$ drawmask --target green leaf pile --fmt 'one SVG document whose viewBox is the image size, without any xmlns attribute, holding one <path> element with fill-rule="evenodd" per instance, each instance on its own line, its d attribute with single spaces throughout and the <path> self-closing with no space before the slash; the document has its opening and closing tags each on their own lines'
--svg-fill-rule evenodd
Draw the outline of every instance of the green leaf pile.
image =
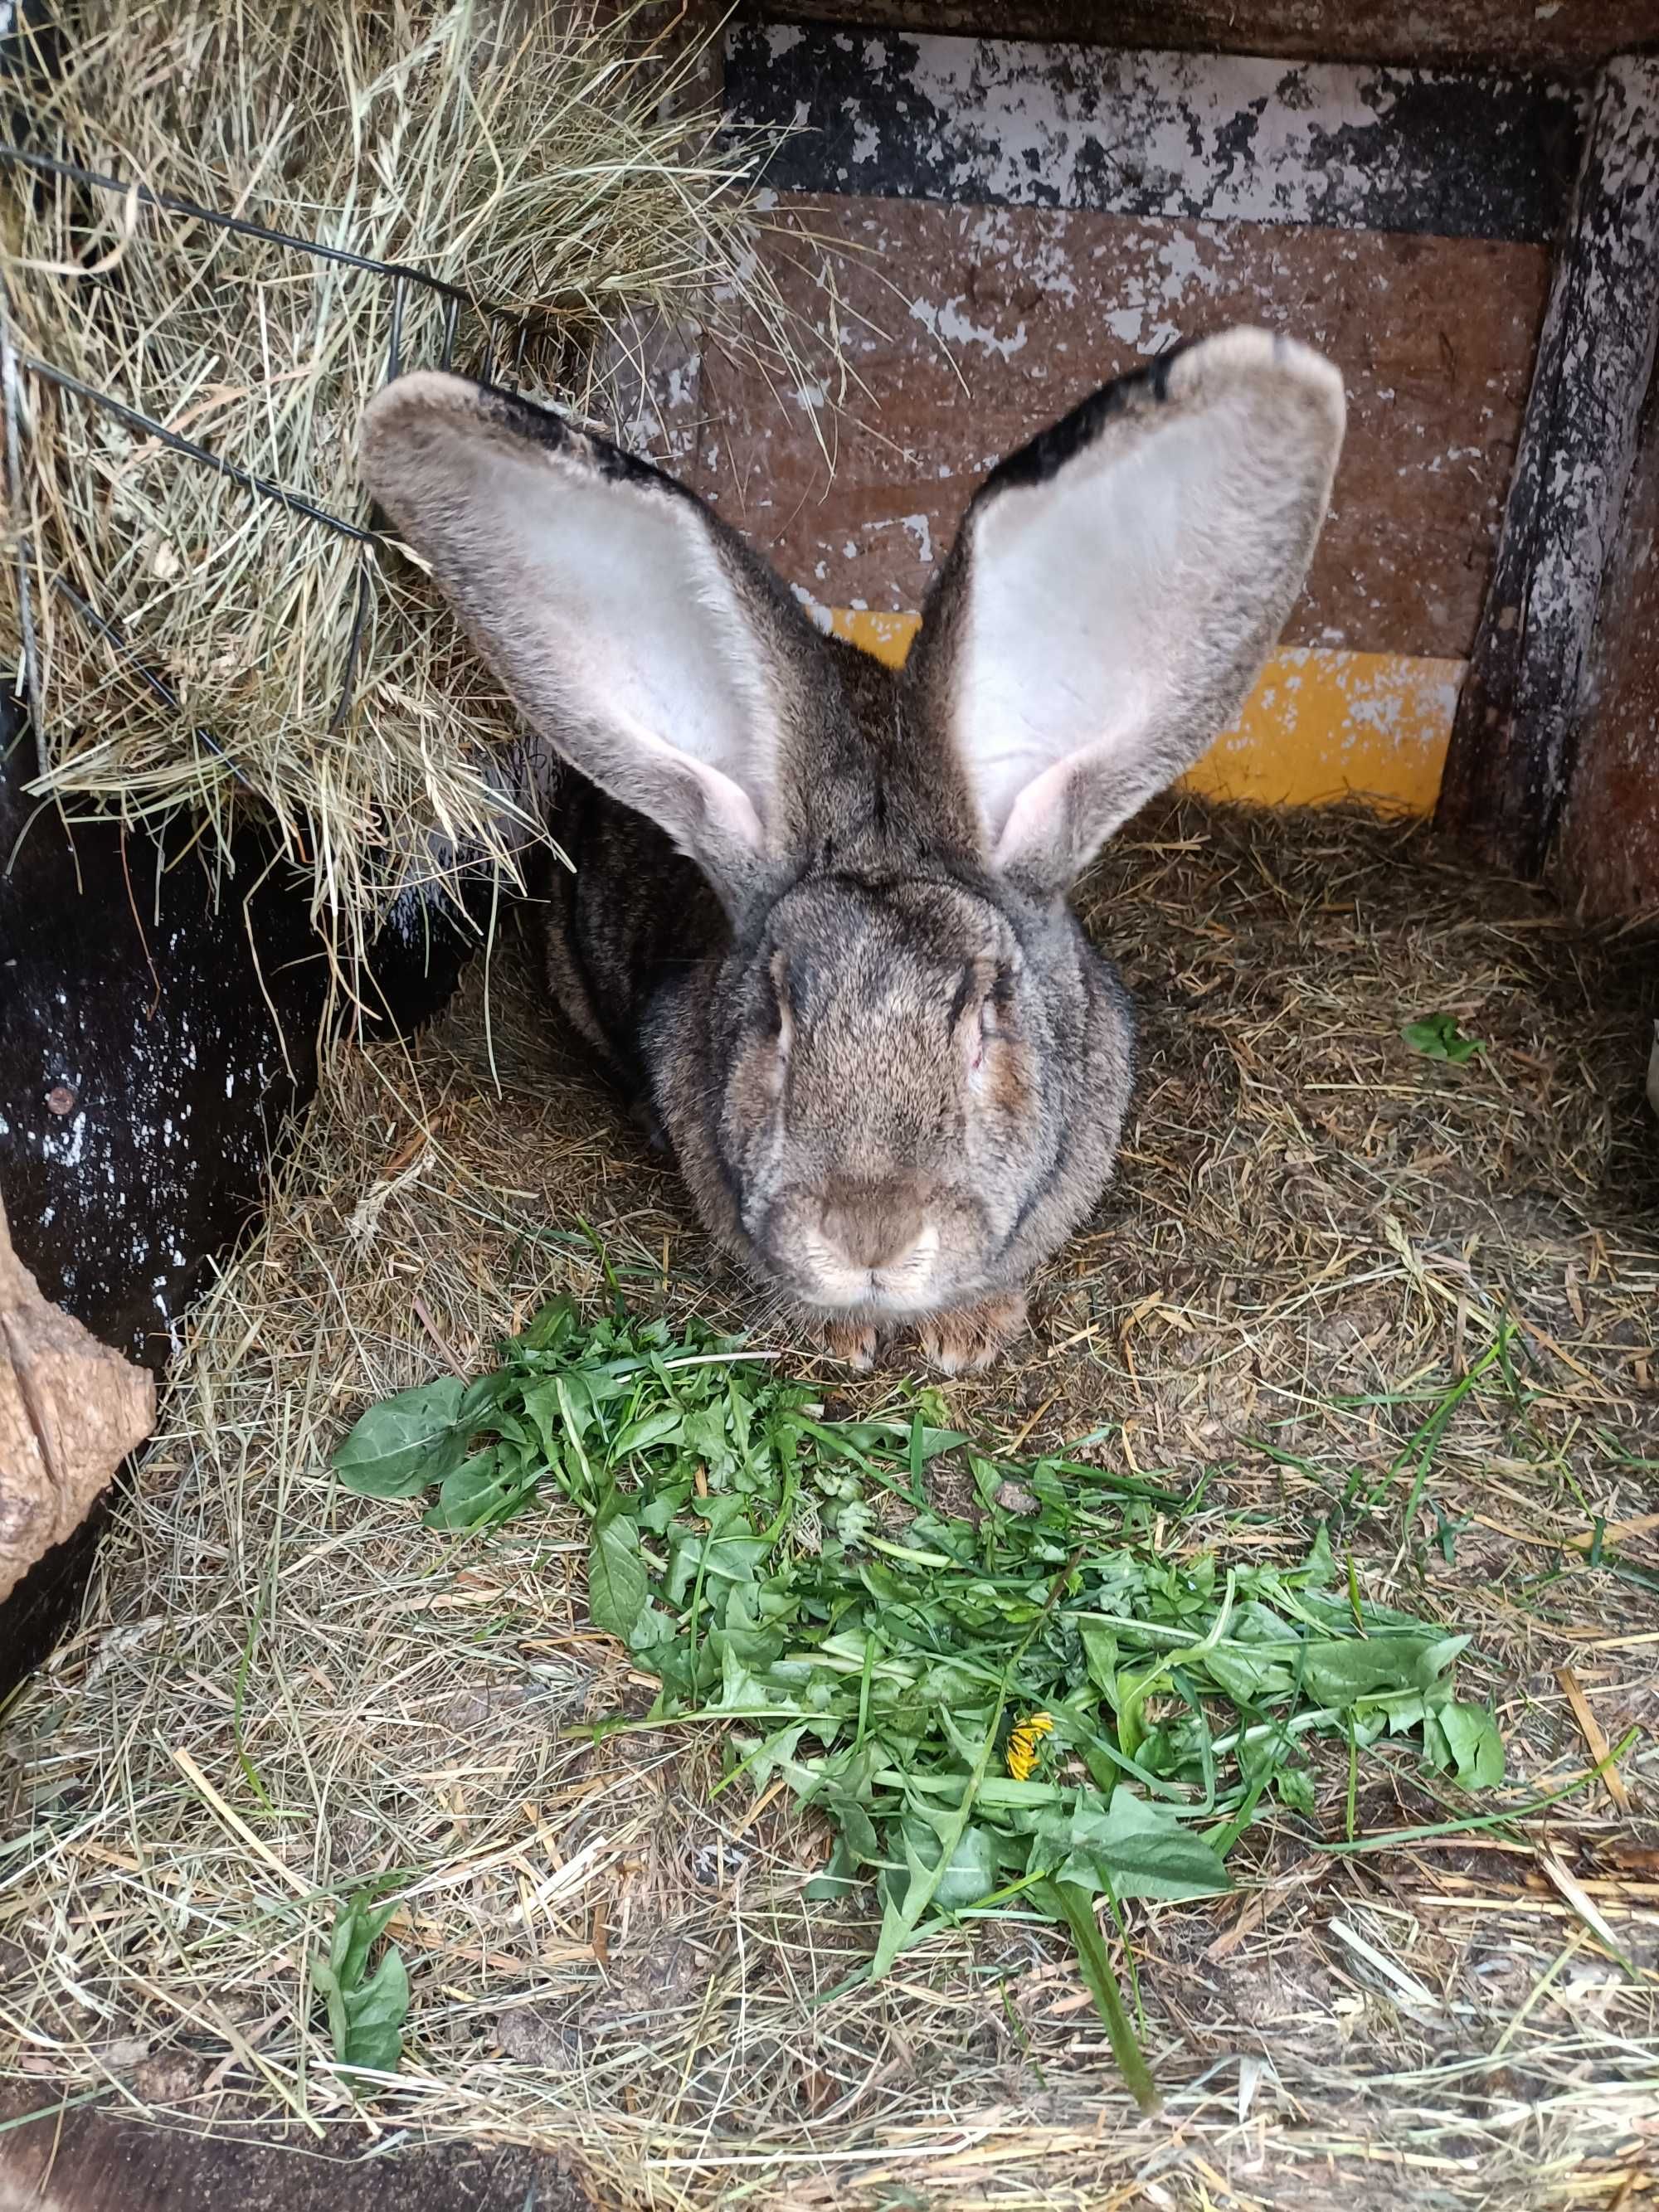
<svg viewBox="0 0 1659 2212">
<path fill-rule="evenodd" d="M 1154 1508 L 1179 1510 L 1182 1500 L 1064 1456 L 1000 1462 L 932 1419 L 926 1395 L 902 1419 L 826 1420 L 810 1391 L 728 1340 L 623 1315 L 587 1322 L 558 1300 L 502 1349 L 500 1370 L 466 1386 L 450 1377 L 371 1408 L 338 1449 L 334 1466 L 345 1487 L 385 1498 L 437 1491 L 425 1520 L 436 1529 L 484 1528 L 526 1509 L 550 1487 L 586 1518 L 590 1617 L 660 1684 L 653 1717 L 727 1723 L 730 1781 L 760 1791 L 777 1778 L 834 1824 L 835 1854 L 808 1893 L 824 1898 L 873 1880 L 882 1914 L 872 1974 L 938 1922 L 1006 1909 L 1037 1911 L 1069 1927 L 1132 2087 L 1152 2095 L 1112 1982 L 1094 1901 L 1194 1899 L 1228 1888 L 1228 1851 L 1271 1800 L 1305 1814 L 1315 1802 L 1303 1741 L 1323 1732 L 1358 1753 L 1383 1735 L 1412 1737 L 1426 1765 L 1472 1786 L 1500 1779 L 1503 1748 L 1489 1711 L 1456 1699 L 1453 1669 L 1467 1639 L 1363 1601 L 1322 1537 L 1301 1565 L 1223 1568 L 1214 1555 L 1164 1557 L 1146 1540 Z M 958 1515 L 932 1502 L 928 1469 L 945 1454 L 965 1469 L 974 1503 Z M 1010 1737 L 1035 1714 L 1048 1717 L 1023 1777 L 1010 1770 Z"/>
</svg>

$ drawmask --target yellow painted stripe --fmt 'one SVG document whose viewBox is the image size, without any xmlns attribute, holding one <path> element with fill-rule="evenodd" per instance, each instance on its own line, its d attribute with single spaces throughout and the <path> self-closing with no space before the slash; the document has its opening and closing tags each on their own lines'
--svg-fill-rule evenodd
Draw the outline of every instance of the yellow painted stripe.
<svg viewBox="0 0 1659 2212">
<path fill-rule="evenodd" d="M 1464 662 L 1459 659 L 1284 647 L 1273 655 L 1236 722 L 1218 737 L 1182 782 L 1205 796 L 1273 805 L 1316 805 L 1356 796 L 1414 813 L 1427 814 L 1437 797 Z M 836 610 L 830 618 L 834 631 L 894 666 L 902 664 L 920 622 L 915 614 Z"/>
<path fill-rule="evenodd" d="M 902 665 L 921 623 L 920 614 L 911 612 L 882 612 L 871 611 L 832 609 L 830 617 L 831 630 L 893 667 Z"/>
</svg>

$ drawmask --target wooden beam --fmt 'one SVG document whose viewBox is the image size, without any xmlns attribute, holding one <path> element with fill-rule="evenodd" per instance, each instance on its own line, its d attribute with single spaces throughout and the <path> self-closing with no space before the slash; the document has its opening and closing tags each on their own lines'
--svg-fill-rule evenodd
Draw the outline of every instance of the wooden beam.
<svg viewBox="0 0 1659 2212">
<path fill-rule="evenodd" d="M 1624 57 L 1607 65 L 1597 85 L 1567 236 L 1557 262 L 1496 563 L 1456 717 L 1437 818 L 1487 864 L 1532 877 L 1543 871 L 1568 788 L 1597 611 L 1636 449 L 1638 422 L 1659 340 L 1659 58 Z"/>
<path fill-rule="evenodd" d="M 471 2142 L 408 2143 L 364 2156 L 361 2124 L 330 2123 L 323 2145 L 299 2152 L 275 2124 L 197 2134 L 136 2122 L 124 2111 L 119 2091 L 108 2087 L 103 2105 L 86 2104 L 40 2082 L 0 2086 L 0 2208 L 46 2207 L 47 2212 L 184 2212 L 184 2208 L 283 2208 L 283 2212 L 516 2212 L 532 2203 L 541 2212 L 600 2212 L 597 2202 L 561 2158 L 516 2147 Z M 151 2063 L 188 2068 L 191 2058 L 176 2051 Z M 211 2062 L 199 2059 L 200 2074 L 211 2073 Z"/>
<path fill-rule="evenodd" d="M 728 33 L 725 96 L 737 122 L 793 128 L 767 166 L 765 181 L 775 190 L 1190 220 L 1237 221 L 1548 243 L 1559 234 L 1578 167 L 1584 101 L 1578 84 L 1503 70 L 1476 73 L 983 39 L 875 35 L 821 25 L 738 24 Z"/>
<path fill-rule="evenodd" d="M 1319 0 L 799 0 L 795 13 L 840 23 L 921 34 L 952 33 L 990 40 L 1026 39 L 1324 60 L 1500 64 L 1510 69 L 1585 68 L 1659 39 L 1654 0 L 1365 0 L 1363 5 L 1340 6 Z M 739 20 L 770 20 L 779 13 L 778 0 L 739 0 Z"/>
</svg>

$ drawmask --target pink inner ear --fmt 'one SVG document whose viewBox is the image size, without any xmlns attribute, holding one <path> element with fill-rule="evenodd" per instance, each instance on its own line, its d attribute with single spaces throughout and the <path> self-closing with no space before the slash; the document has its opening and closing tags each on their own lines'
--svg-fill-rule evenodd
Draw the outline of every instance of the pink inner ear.
<svg viewBox="0 0 1659 2212">
<path fill-rule="evenodd" d="M 617 709 L 616 720 L 642 757 L 662 763 L 678 781 L 694 782 L 700 793 L 706 825 L 723 831 L 727 838 L 757 854 L 765 850 L 765 834 L 758 811 L 745 789 L 720 769 L 674 747 L 649 730 L 635 714 Z M 626 804 L 636 804 L 635 793 L 607 781 L 607 787 Z"/>
<path fill-rule="evenodd" d="M 1001 868 L 1052 840 L 1061 817 L 1066 793 L 1077 767 L 1079 756 L 1067 756 L 1042 773 L 1020 790 L 995 844 L 993 856 L 994 864 Z"/>
<path fill-rule="evenodd" d="M 750 797 L 738 783 L 718 769 L 699 764 L 695 770 L 698 781 L 708 795 L 710 816 L 734 838 L 757 854 L 764 850 L 765 842 L 761 819 Z"/>
</svg>

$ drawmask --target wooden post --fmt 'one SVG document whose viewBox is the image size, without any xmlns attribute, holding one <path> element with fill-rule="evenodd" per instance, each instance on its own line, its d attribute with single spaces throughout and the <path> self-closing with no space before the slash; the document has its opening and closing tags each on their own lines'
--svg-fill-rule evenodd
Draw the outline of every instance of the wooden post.
<svg viewBox="0 0 1659 2212">
<path fill-rule="evenodd" d="M 1552 872 L 1559 889 L 1581 912 L 1601 920 L 1659 912 L 1659 376 L 1656 372 L 1648 400 L 1618 538 L 1604 578 L 1571 784 L 1553 856 Z"/>
<path fill-rule="evenodd" d="M 1486 864 L 1530 877 L 1542 872 L 1570 782 L 1589 650 L 1607 557 L 1618 526 L 1659 333 L 1659 58 L 1620 57 L 1607 64 L 1596 86 L 1569 228 L 1557 264 L 1493 574 L 1456 715 L 1437 818 Z"/>
</svg>

